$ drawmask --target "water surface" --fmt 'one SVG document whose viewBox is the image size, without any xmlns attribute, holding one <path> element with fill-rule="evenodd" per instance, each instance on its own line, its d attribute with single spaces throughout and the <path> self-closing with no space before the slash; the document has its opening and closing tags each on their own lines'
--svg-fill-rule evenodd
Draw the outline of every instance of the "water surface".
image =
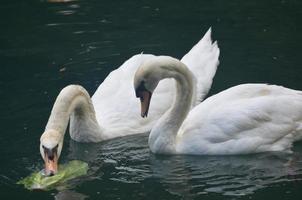
<svg viewBox="0 0 302 200">
<path fill-rule="evenodd" d="M 211 25 L 214 37 L 218 42 L 221 52 L 219 68 L 215 77 L 211 95 L 238 84 L 252 82 L 271 83 L 302 90 L 300 55 L 302 44 L 301 34 L 302 3 L 297 0 L 266 1 L 256 0 L 242 1 L 238 0 L 230 1 L 216 0 L 212 1 L 180 0 L 123 1 L 119 0 L 102 1 L 94 0 L 76 0 L 63 3 L 39 0 L 18 1 L 12 0 L 1 3 L 0 8 L 0 70 L 0 118 L 1 122 L 0 145 L 1 158 L 0 173 L 0 191 L 1 199 L 162 199 L 261 199 L 265 198 L 284 199 L 298 199 L 302 194 L 302 143 L 295 144 L 293 154 L 273 153 L 239 156 L 157 156 L 150 153 L 147 144 L 148 134 L 119 138 L 97 144 L 79 144 L 66 137 L 61 163 L 73 159 L 82 159 L 91 165 L 90 175 L 73 181 L 68 190 L 55 190 L 47 192 L 30 192 L 15 184 L 16 181 L 34 171 L 43 168 L 39 152 L 39 138 L 44 128 L 56 96 L 63 87 L 69 84 L 81 84 L 92 94 L 108 74 L 133 55 L 143 52 L 159 55 L 165 54 L 181 58 L 202 36 Z"/>
</svg>

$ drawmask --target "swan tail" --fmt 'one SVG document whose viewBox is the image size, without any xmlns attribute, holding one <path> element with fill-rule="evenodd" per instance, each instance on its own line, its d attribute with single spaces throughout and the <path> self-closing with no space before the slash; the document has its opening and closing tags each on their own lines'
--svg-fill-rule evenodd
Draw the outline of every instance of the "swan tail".
<svg viewBox="0 0 302 200">
<path fill-rule="evenodd" d="M 206 96 L 211 88 L 212 82 L 219 64 L 219 57 L 220 51 L 217 42 L 218 41 L 212 42 L 212 31 L 211 26 L 201 40 L 180 60 L 186 64 L 194 75 L 196 79 L 196 100 L 195 105 L 201 102 Z"/>
</svg>

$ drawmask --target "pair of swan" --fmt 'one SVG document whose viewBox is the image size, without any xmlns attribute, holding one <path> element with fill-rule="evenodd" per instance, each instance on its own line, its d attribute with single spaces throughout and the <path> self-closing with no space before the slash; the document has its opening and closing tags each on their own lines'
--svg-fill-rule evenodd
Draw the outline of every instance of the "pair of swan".
<svg viewBox="0 0 302 200">
<path fill-rule="evenodd" d="M 216 42 L 212 44 L 211 37 L 211 30 L 209 30 L 198 44 L 194 46 L 190 52 L 183 57 L 181 61 L 167 56 L 137 55 L 128 60 L 119 68 L 110 73 L 91 98 L 85 89 L 80 86 L 68 86 L 61 91 L 55 103 L 45 130 L 41 137 L 40 151 L 45 163 L 46 171 L 54 174 L 57 170 L 57 162 L 62 149 L 65 130 L 70 118 L 70 134 L 73 139 L 80 142 L 97 142 L 116 137 L 150 131 L 149 140 L 149 146 L 152 152 L 166 154 L 206 154 L 210 155 L 243 154 L 271 151 L 289 151 L 294 141 L 301 139 L 302 135 L 302 92 L 285 88 L 280 86 L 261 84 L 244 84 L 233 87 L 211 97 L 200 103 L 210 89 L 218 63 L 219 49 Z M 133 77 L 136 96 L 141 99 L 141 115 L 144 119 L 138 116 L 139 111 L 133 90 Z M 175 79 L 176 84 L 171 79 Z"/>
<path fill-rule="evenodd" d="M 91 99 L 88 93 L 83 87 L 75 85 L 71 85 L 64 88 L 58 96 L 53 107 L 47 124 L 45 130 L 40 139 L 40 152 L 45 162 L 45 173 L 52 174 L 57 171 L 57 163 L 61 153 L 63 145 L 64 135 L 69 122 L 70 135 L 73 140 L 80 142 L 98 142 L 117 137 L 133 134 L 149 132 L 155 123 L 165 112 L 171 105 L 175 91 L 173 80 L 164 80 L 158 86 L 152 97 L 153 101 L 148 117 L 144 119 L 139 116 L 139 106 L 133 90 L 133 80 L 135 73 L 140 65 L 146 61 L 158 57 L 153 55 L 140 54 L 132 57 L 116 70 L 112 71 L 98 88 Z M 218 65 L 219 49 L 216 42 L 212 43 L 211 36 L 211 29 L 209 29 L 201 40 L 181 59 L 195 75 L 194 82 L 196 90 L 192 98 L 191 107 L 201 102 L 209 91 Z"/>
</svg>

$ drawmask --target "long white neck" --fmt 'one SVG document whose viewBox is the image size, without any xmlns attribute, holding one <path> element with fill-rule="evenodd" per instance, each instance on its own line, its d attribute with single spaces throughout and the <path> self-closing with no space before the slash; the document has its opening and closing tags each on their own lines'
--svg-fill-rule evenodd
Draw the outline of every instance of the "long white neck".
<svg viewBox="0 0 302 200">
<path fill-rule="evenodd" d="M 96 119 L 95 112 L 91 99 L 87 91 L 83 87 L 76 85 L 70 85 L 62 89 L 56 100 L 50 115 L 48 122 L 46 126 L 46 130 L 57 130 L 64 138 L 64 135 L 70 118 L 70 137 L 76 141 L 85 142 L 97 142 L 103 140 L 102 133 L 103 132 Z"/>
<path fill-rule="evenodd" d="M 195 86 L 194 82 L 195 80 L 193 75 L 186 65 L 179 61 L 175 59 L 168 57 L 163 57 L 163 62 L 159 65 L 152 66 L 157 73 L 161 73 L 160 79 L 169 78 L 174 78 L 176 81 L 176 95 L 173 103 L 169 110 L 162 116 L 153 128 L 149 136 L 149 146 L 152 152 L 156 153 L 170 153 L 175 152 L 175 148 L 176 138 L 178 131 L 180 127 L 187 115 L 190 110 L 195 93 Z"/>
</svg>

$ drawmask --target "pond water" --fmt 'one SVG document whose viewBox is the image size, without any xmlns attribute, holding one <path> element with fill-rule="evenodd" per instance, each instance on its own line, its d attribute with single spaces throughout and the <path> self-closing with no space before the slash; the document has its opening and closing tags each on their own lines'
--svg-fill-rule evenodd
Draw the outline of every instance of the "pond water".
<svg viewBox="0 0 302 200">
<path fill-rule="evenodd" d="M 292 154 L 286 154 L 282 152 L 240 156 L 160 156 L 151 154 L 147 145 L 148 133 L 116 139 L 96 144 L 79 144 L 66 137 L 61 159 L 62 164 L 72 159 L 78 159 L 88 162 L 90 166 L 89 175 L 73 181 L 68 189 L 47 191 L 28 191 L 15 184 L 18 180 L 43 167 L 39 152 L 39 138 L 44 129 L 56 96 L 63 87 L 72 83 L 81 84 L 92 94 L 108 74 L 133 55 L 143 52 L 148 53 L 169 55 L 180 58 L 200 39 L 211 25 L 213 32 L 213 38 L 217 40 L 221 50 L 220 63 L 210 94 L 214 94 L 237 84 L 252 82 L 271 83 L 302 90 L 302 70 L 299 57 L 302 47 L 302 2 L 297 0 L 255 0 L 241 1 L 169 0 L 165 1 L 159 0 L 67 0 L 60 2 L 53 0 L 3 1 L 0 6 L 0 97 L 0 120 L 1 124 L 0 143 L 1 162 L 0 167 L 0 191 L 1 199 L 167 199 L 261 199 L 265 198 L 284 199 L 300 199 L 302 194 L 302 143 L 295 143 Z"/>
</svg>

